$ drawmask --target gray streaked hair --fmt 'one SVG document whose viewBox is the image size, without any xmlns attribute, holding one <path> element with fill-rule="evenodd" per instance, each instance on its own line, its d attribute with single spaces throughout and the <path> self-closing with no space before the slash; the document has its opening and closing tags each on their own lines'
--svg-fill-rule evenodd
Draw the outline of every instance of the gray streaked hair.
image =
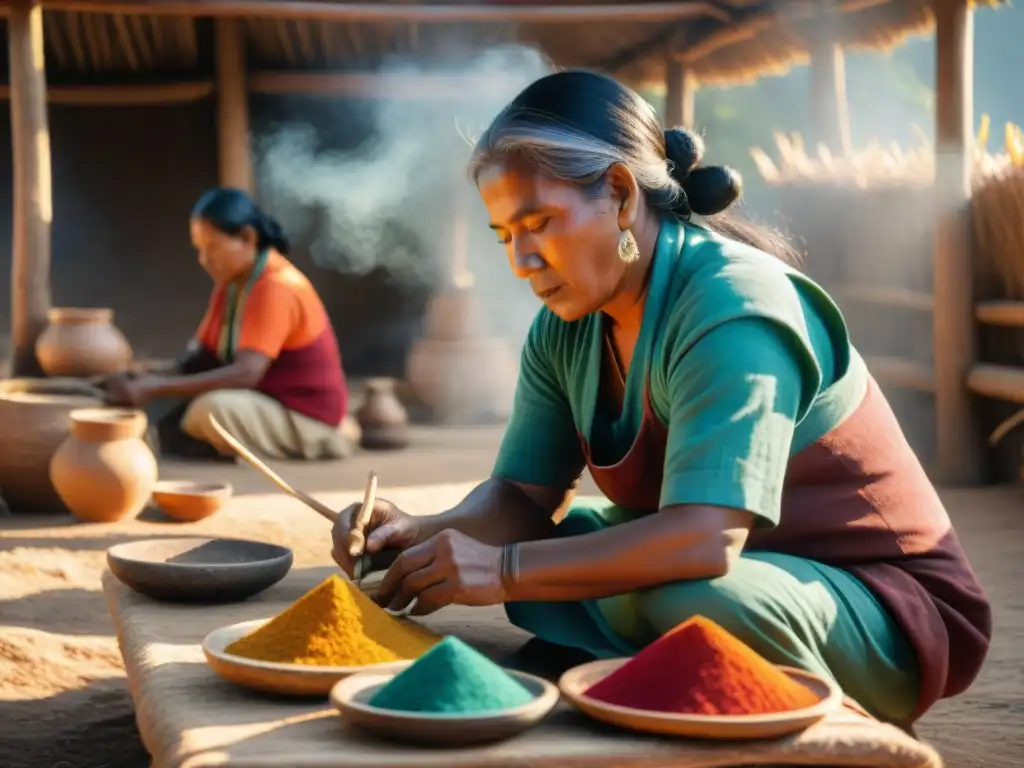
<svg viewBox="0 0 1024 768">
<path fill-rule="evenodd" d="M 576 128 L 549 120 L 529 120 L 510 106 L 500 113 L 476 142 L 467 169 L 470 180 L 476 185 L 480 173 L 488 166 L 503 158 L 516 156 L 549 177 L 595 191 L 610 167 L 618 162 L 628 168 L 645 194 L 656 207 L 671 210 L 676 202 L 685 198 L 680 185 L 671 175 L 672 165 L 664 155 L 664 140 L 652 109 L 651 121 L 656 130 L 650 132 L 654 141 L 632 141 L 621 147 L 602 140 Z M 631 120 L 630 115 L 620 114 L 618 120 Z"/>
</svg>

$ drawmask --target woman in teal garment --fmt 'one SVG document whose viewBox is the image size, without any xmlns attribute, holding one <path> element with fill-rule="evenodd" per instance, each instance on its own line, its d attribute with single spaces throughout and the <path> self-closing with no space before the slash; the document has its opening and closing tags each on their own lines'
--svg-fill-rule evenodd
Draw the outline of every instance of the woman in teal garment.
<svg viewBox="0 0 1024 768">
<path fill-rule="evenodd" d="M 939 698 L 966 689 L 984 658 L 991 629 L 990 611 L 939 501 L 849 338 L 840 312 L 820 288 L 788 264 L 793 254 L 781 239 L 721 213 L 740 197 L 739 176 L 724 167 L 701 167 L 702 142 L 687 130 L 662 131 L 652 108 L 635 93 L 602 74 L 570 70 L 542 78 L 523 91 L 495 120 L 475 147 L 470 169 L 516 277 L 527 280 L 543 304 L 525 342 L 513 412 L 490 477 L 453 509 L 431 517 L 413 518 L 379 500 L 368 525 L 367 553 L 388 569 L 377 598 L 385 605 L 427 613 L 449 604 L 504 605 L 511 621 L 545 641 L 605 657 L 631 654 L 695 614 L 715 620 L 770 660 L 831 676 L 866 709 L 885 720 L 908 724 Z M 344 510 L 334 530 L 334 558 L 351 575 L 354 564 L 344 547 L 355 509 Z M 587 468 L 605 496 L 575 499 L 574 489 Z"/>
</svg>

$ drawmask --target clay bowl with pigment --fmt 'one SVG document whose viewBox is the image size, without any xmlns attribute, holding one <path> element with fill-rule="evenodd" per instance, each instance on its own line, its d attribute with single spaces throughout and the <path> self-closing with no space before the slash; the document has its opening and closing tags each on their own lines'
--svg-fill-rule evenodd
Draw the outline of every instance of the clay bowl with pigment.
<svg viewBox="0 0 1024 768">
<path fill-rule="evenodd" d="M 562 695 L 590 718 L 622 728 L 664 735 L 703 739 L 744 740 L 774 738 L 805 729 L 841 708 L 843 701 L 842 691 L 834 682 L 798 669 L 779 666 L 790 678 L 811 690 L 819 700 L 811 707 L 781 713 L 748 715 L 706 715 L 659 712 L 613 705 L 585 695 L 587 689 L 628 662 L 629 657 L 590 662 L 570 669 L 561 676 L 559 685 Z"/>
<path fill-rule="evenodd" d="M 198 482 L 188 481 L 160 481 L 153 487 L 152 500 L 168 517 L 181 522 L 194 522 L 213 515 L 223 507 L 232 496 L 233 490 L 231 483 Z"/>
<path fill-rule="evenodd" d="M 330 692 L 330 700 L 346 723 L 388 740 L 435 746 L 456 747 L 499 741 L 513 737 L 542 721 L 560 700 L 559 691 L 553 684 L 539 677 L 511 669 L 504 670 L 535 695 L 531 701 L 519 707 L 485 713 L 466 714 L 405 712 L 374 707 L 368 703 L 377 691 L 389 683 L 401 669 L 387 672 L 375 670 L 360 673 L 341 680 Z"/>
<path fill-rule="evenodd" d="M 107 563 L 112 573 L 123 583 L 137 592 L 158 600 L 173 602 L 222 603 L 241 601 L 260 593 L 284 578 L 293 565 L 293 552 L 288 548 L 262 542 L 237 539 L 196 537 L 176 537 L 139 541 L 116 545 L 107 550 Z"/>
<path fill-rule="evenodd" d="M 248 689 L 277 695 L 303 697 L 326 697 L 339 681 L 352 675 L 370 670 L 383 672 L 402 669 L 410 663 L 406 661 L 355 666 L 319 666 L 261 661 L 227 653 L 226 648 L 238 640 L 259 628 L 271 619 L 262 619 L 232 625 L 215 630 L 206 636 L 202 643 L 203 652 L 211 669 L 224 680 Z"/>
</svg>

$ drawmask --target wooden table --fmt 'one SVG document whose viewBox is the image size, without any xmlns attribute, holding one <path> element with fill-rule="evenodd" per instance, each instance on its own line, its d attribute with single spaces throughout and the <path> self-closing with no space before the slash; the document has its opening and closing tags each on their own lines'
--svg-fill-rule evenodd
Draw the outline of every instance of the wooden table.
<svg viewBox="0 0 1024 768">
<path fill-rule="evenodd" d="M 199 644 L 207 633 L 224 625 L 274 616 L 330 574 L 330 568 L 295 569 L 281 583 L 247 602 L 222 606 L 183 606 L 155 602 L 128 589 L 107 572 L 102 583 L 125 663 L 141 734 L 156 768 L 199 768 L 207 766 L 279 766 L 283 768 L 461 768 L 465 766 L 532 766 L 610 768 L 677 766 L 685 768 L 787 763 L 898 768 L 937 768 L 942 764 L 934 752 L 894 729 L 845 712 L 793 738 L 743 745 L 666 740 L 612 730 L 588 720 L 564 703 L 541 725 L 509 741 L 477 749 L 420 749 L 373 740 L 345 726 L 327 701 L 313 703 L 267 697 L 232 686 L 219 678 L 207 667 Z M 456 634 L 498 660 L 506 659 L 529 638 L 506 622 L 501 610 L 450 608 L 424 621 L 438 633 Z"/>
</svg>

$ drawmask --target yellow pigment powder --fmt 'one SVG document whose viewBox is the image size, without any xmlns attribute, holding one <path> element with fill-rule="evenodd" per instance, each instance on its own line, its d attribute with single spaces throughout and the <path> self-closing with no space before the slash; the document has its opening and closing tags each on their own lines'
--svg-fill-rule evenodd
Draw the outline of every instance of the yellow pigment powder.
<svg viewBox="0 0 1024 768">
<path fill-rule="evenodd" d="M 251 633 L 228 646 L 225 651 L 230 654 L 261 661 L 319 666 L 354 666 L 416 659 L 436 644 L 441 638 L 415 623 L 390 616 L 354 585 L 335 574 L 306 594 L 282 613 Z"/>
</svg>

